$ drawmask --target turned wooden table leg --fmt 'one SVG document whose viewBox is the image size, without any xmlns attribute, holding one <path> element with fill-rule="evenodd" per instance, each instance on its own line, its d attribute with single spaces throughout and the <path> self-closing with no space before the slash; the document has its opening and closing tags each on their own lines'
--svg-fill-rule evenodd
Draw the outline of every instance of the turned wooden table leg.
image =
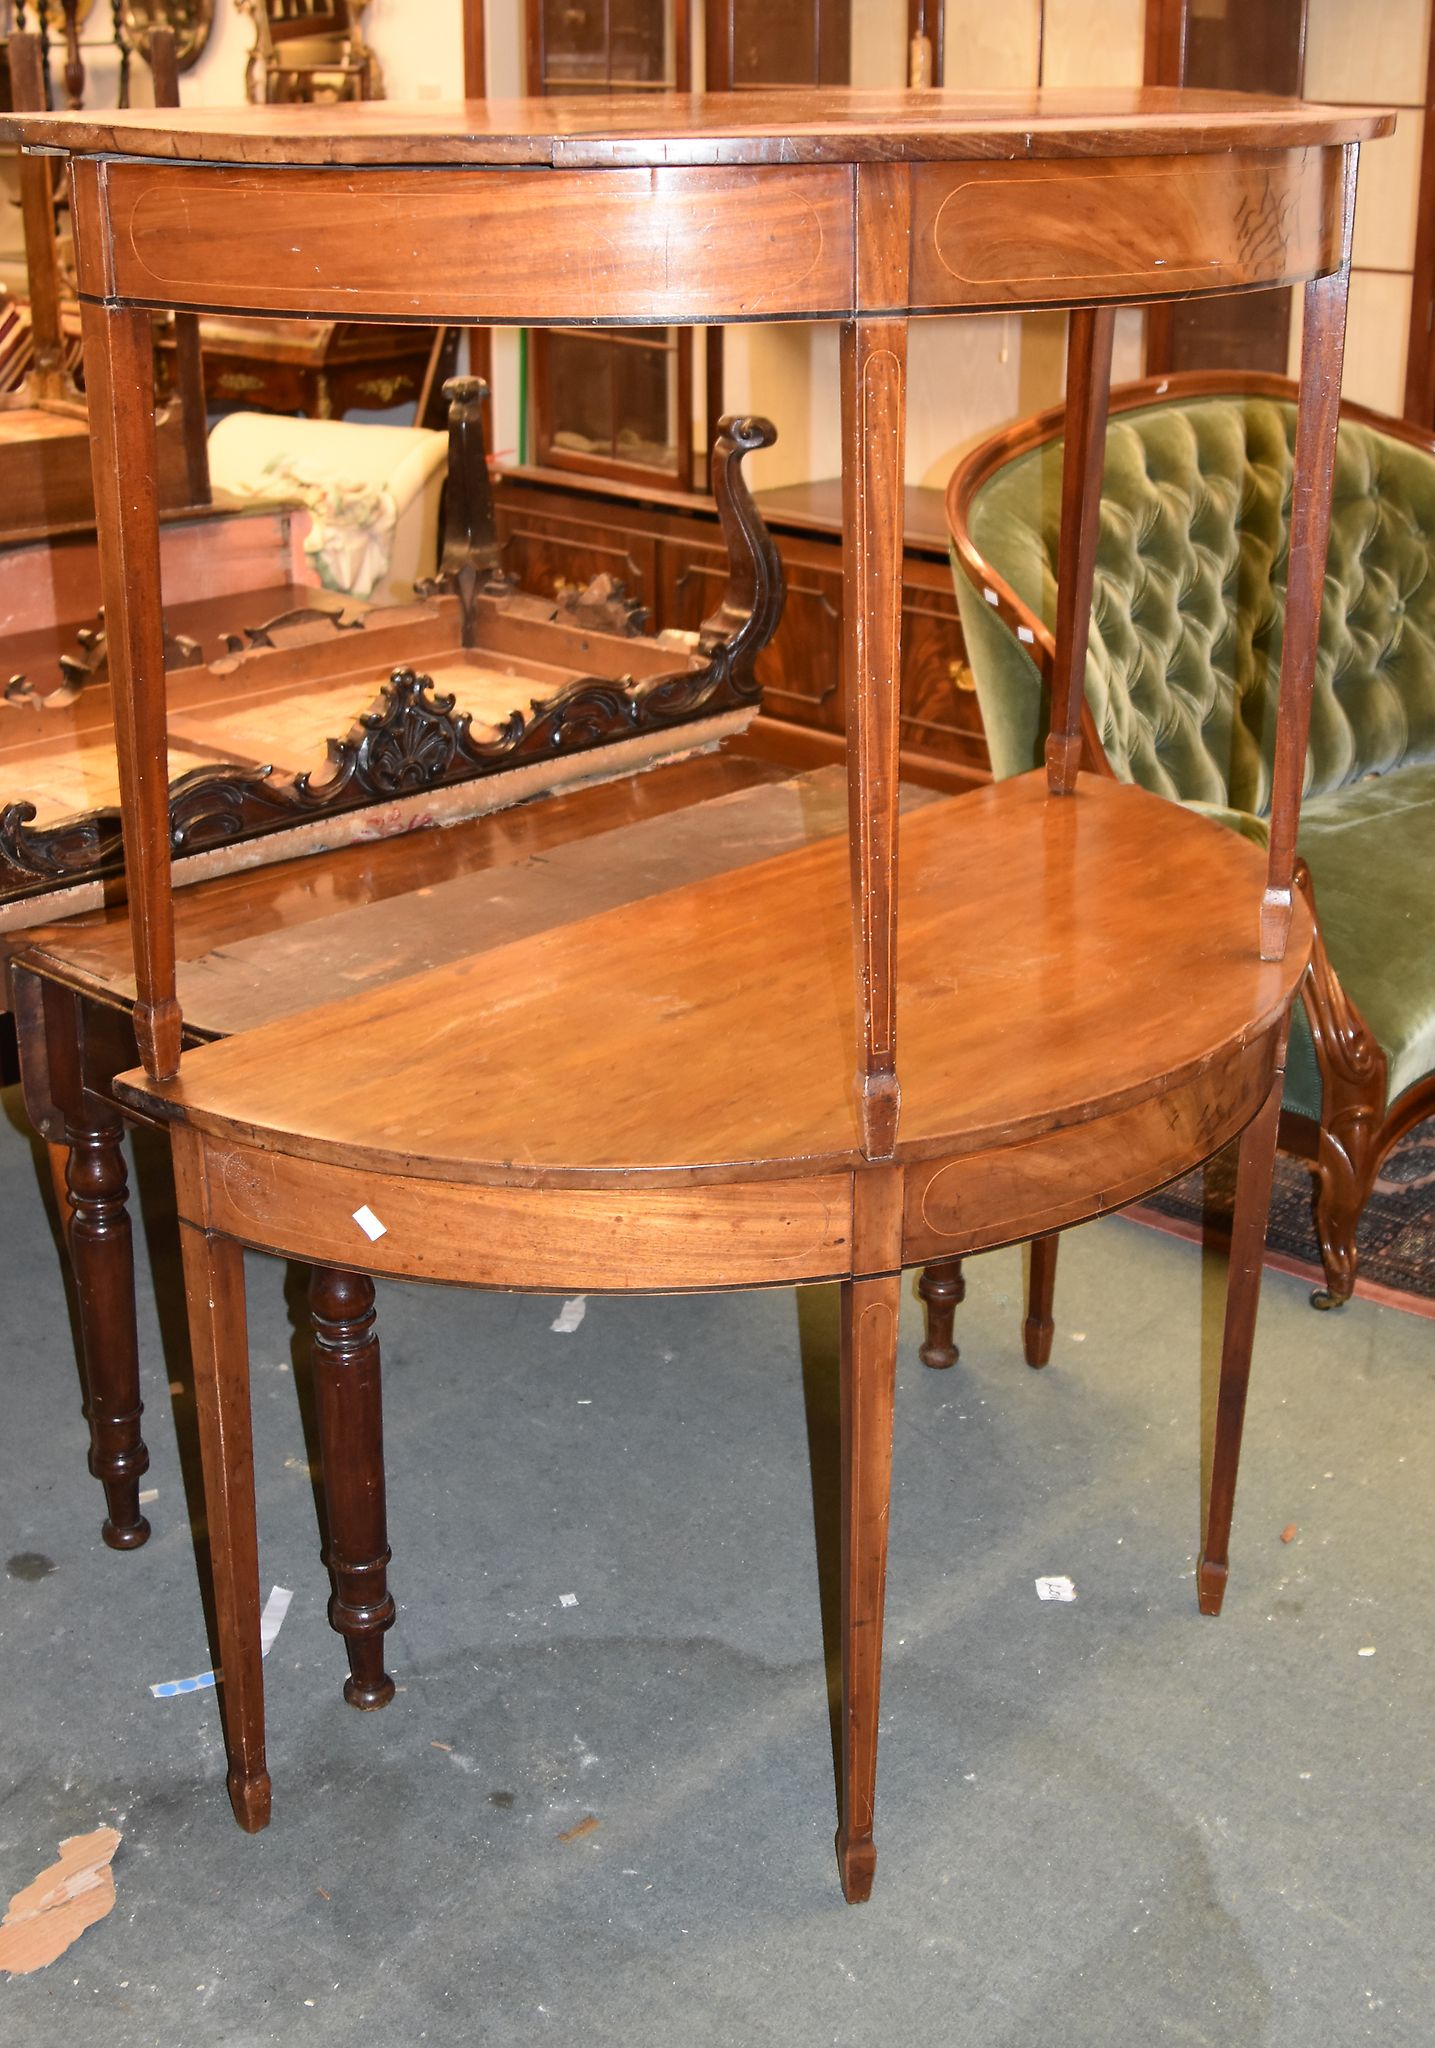
<svg viewBox="0 0 1435 2048">
<path fill-rule="evenodd" d="M 101 1533 L 107 1546 L 122 1551 L 144 1544 L 151 1528 L 139 1505 L 139 1483 L 150 1464 L 142 1433 L 132 1236 L 128 1210 L 122 1119 L 112 1107 L 87 1095 L 82 1118 L 66 1120 L 68 1220 L 66 1236 L 76 1289 L 84 1387 L 84 1410 L 90 1433 L 89 1469 L 104 1487 L 108 1513 Z"/>
<path fill-rule="evenodd" d="M 47 1139 L 46 1150 L 50 1179 L 62 1235 L 67 1243 L 70 1221 L 70 1210 L 68 1182 L 69 1148 L 67 1143 Z"/>
<path fill-rule="evenodd" d="M 918 1293 L 926 1307 L 926 1336 L 919 1350 L 920 1361 L 932 1369 L 946 1369 L 956 1364 L 960 1351 L 954 1340 L 955 1311 L 965 1298 L 966 1285 L 962 1270 L 962 1261 L 959 1257 L 935 1262 L 925 1267 L 918 1278 Z"/>
<path fill-rule="evenodd" d="M 1060 1233 L 1053 1232 L 1036 1237 L 1031 1242 L 1027 1315 L 1023 1327 L 1024 1350 L 1027 1363 L 1035 1369 L 1049 1363 L 1054 1332 L 1053 1304 Z"/>
<path fill-rule="evenodd" d="M 350 1704 L 365 1711 L 383 1707 L 396 1690 L 383 1665 L 383 1638 L 396 1613 L 385 1579 L 391 1555 L 387 1542 L 379 1344 L 375 1332 L 374 1283 L 367 1275 L 315 1266 L 310 1281 L 314 1376 L 328 1533 L 325 1561 L 334 1580 L 328 1618 L 345 1640 L 351 1670 L 343 1691 Z"/>
<path fill-rule="evenodd" d="M 1215 1433 L 1203 1545 L 1197 1573 L 1198 1603 L 1202 1614 L 1219 1615 L 1228 1578 L 1228 1549 L 1273 1177 L 1282 1080 L 1279 1073 L 1267 1101 L 1240 1138 Z"/>
<path fill-rule="evenodd" d="M 891 1464 L 895 1368 L 901 1280 L 900 1274 L 845 1282 L 841 1289 L 841 1488 L 842 1666 L 841 1817 L 836 1841 L 840 1875 L 845 1897 L 854 1904 L 870 1897 L 876 1863 L 873 1826 Z"/>
</svg>

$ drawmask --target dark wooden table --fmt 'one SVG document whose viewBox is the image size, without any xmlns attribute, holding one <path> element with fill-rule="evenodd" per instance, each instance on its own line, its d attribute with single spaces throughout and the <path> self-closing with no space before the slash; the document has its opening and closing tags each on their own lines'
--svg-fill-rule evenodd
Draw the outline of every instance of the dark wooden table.
<svg viewBox="0 0 1435 2048">
<path fill-rule="evenodd" d="M 829 769 L 792 783 L 780 767 L 744 754 L 739 744 L 471 819 L 445 830 L 414 831 L 201 881 L 176 894 L 176 946 L 188 1044 L 197 1045 L 303 1012 L 324 990 L 382 986 L 465 952 L 481 951 L 612 902 L 639 900 L 676 880 L 741 865 L 841 828 L 841 777 Z M 114 1093 L 114 1078 L 137 1063 L 131 934 L 125 905 L 120 903 L 3 940 L 20 1041 L 27 1113 L 47 1145 L 75 1281 L 90 1467 L 106 1493 L 105 1542 L 116 1549 L 138 1548 L 151 1533 L 138 1494 L 150 1458 L 141 1431 L 142 1403 L 123 1124 Z M 342 1461 L 327 1459 L 341 1489 L 335 1504 L 343 1529 Z M 364 1474 L 382 1492 L 382 1472 L 365 1463 Z"/>
<path fill-rule="evenodd" d="M 313 1262 L 315 1338 L 347 1430 L 371 1434 L 379 1396 L 371 1271 L 503 1287 L 661 1289 L 839 1280 L 842 1300 L 843 1688 L 839 1869 L 850 1900 L 869 1894 L 895 1354 L 902 1266 L 1048 1231 L 1136 1196 L 1241 1133 L 1241 1171 L 1215 1449 L 1197 1586 L 1206 1612 L 1221 1602 L 1288 1016 L 1311 936 L 1290 885 L 1328 518 L 1357 143 L 1388 130 L 1387 116 L 1251 98 L 1157 92 L 992 97 L 815 93 L 62 117 L 0 125 L 69 156 L 106 562 L 143 1073 L 117 1084 L 122 1100 L 173 1125 L 235 1813 L 252 1830 L 269 1819 L 242 1258 L 245 1243 Z M 184 1052 L 167 854 L 149 332 L 153 309 L 549 325 L 840 319 L 850 841 L 811 844 Z M 1106 382 L 1117 302 L 1303 283 L 1303 379 L 1270 857 L 1157 799 L 1077 774 Z M 898 892 L 896 754 L 906 337 L 913 314 L 1072 306 L 1056 662 L 1046 772 L 927 807 L 910 823 Z M 356 1703 L 385 1699 L 380 1542 L 360 1559 L 346 1629 Z"/>
</svg>

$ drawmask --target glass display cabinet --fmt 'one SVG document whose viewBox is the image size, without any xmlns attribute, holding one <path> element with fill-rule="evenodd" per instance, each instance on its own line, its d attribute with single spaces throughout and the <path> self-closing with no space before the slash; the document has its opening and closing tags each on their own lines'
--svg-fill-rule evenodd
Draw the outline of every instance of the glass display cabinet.
<svg viewBox="0 0 1435 2048">
<path fill-rule="evenodd" d="M 745 90 L 781 85 L 808 86 L 845 85 L 851 83 L 852 0 L 728 0 L 705 10 L 706 73 L 709 90 Z"/>
<path fill-rule="evenodd" d="M 596 330 L 531 336 L 533 459 L 544 467 L 691 489 L 702 484 L 702 464 L 693 464 L 694 348 L 701 350 L 709 440 L 723 409 L 721 332 L 711 330 L 696 342 L 690 330 Z M 534 95 L 689 90 L 693 84 L 687 0 L 526 0 L 528 91 Z M 714 0 L 703 10 L 706 87 L 714 91 L 851 83 L 852 0 Z"/>
<path fill-rule="evenodd" d="M 692 335 L 665 328 L 593 329 L 529 335 L 535 460 L 542 466 L 691 488 L 694 480 L 692 420 Z M 537 96 L 691 89 L 692 80 L 686 0 L 527 0 L 528 90 Z"/>
</svg>

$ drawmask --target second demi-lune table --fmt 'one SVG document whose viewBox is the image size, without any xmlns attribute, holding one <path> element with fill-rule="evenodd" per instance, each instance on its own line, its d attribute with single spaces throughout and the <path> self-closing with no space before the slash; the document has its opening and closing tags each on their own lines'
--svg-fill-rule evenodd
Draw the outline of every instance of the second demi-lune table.
<svg viewBox="0 0 1435 2048">
<path fill-rule="evenodd" d="M 1139 1196 L 1239 1135 L 1241 1167 L 1215 1444 L 1198 1585 L 1203 1610 L 1220 1608 L 1288 1017 L 1311 937 L 1290 885 L 1325 548 L 1358 142 L 1388 131 L 1387 116 L 1235 96 L 1147 91 L 980 99 L 829 92 L 28 118 L 5 128 L 70 157 L 118 723 L 142 1071 L 120 1093 L 172 1126 L 196 1367 L 232 1801 L 248 1829 L 269 1818 L 241 1248 L 255 1246 L 315 1262 L 319 1342 L 358 1410 L 378 1400 L 370 1273 L 562 1292 L 840 1282 L 842 1301 L 843 1681 L 839 1869 L 850 1900 L 869 1893 L 895 1349 L 902 1267 L 1049 1231 Z M 182 1055 L 166 844 L 150 350 L 150 314 L 160 307 L 301 317 L 559 325 L 840 321 L 850 832 L 356 996 L 319 988 L 308 1012 Z M 1269 856 L 1155 798 L 1077 774 L 1106 381 L 1118 302 L 1303 284 L 1303 364 L 1281 710 Z M 1046 771 L 919 811 L 897 852 L 897 677 L 907 329 L 914 314 L 1072 307 L 1057 653 Z M 344 1626 L 358 1701 L 384 1697 L 385 1546 L 352 1564 Z"/>
</svg>

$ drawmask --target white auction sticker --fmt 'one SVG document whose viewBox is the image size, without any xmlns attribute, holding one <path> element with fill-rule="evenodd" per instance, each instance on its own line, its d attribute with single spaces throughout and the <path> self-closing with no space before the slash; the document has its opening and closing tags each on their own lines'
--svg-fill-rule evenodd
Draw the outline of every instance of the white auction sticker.
<svg viewBox="0 0 1435 2048">
<path fill-rule="evenodd" d="M 353 1213 L 352 1219 L 372 1242 L 377 1241 L 382 1235 L 387 1234 L 387 1226 L 383 1225 L 368 1205 L 363 1205 Z"/>
<path fill-rule="evenodd" d="M 1035 1585 L 1040 1600 L 1069 1603 L 1075 1601 L 1077 1596 L 1073 1581 L 1066 1575 L 1036 1577 Z"/>
</svg>

